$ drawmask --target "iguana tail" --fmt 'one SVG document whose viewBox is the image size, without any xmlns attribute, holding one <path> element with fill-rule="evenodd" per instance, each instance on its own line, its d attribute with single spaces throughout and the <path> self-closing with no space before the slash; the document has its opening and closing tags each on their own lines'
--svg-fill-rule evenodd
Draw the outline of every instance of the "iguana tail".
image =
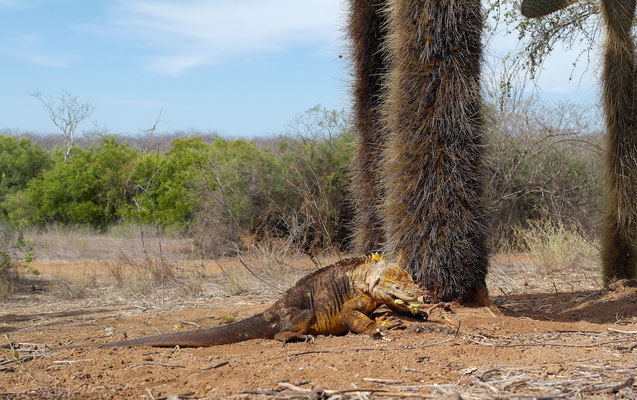
<svg viewBox="0 0 637 400">
<path fill-rule="evenodd" d="M 273 338 L 278 331 L 278 323 L 274 320 L 261 313 L 241 321 L 234 323 L 211 328 L 192 331 L 164 334 L 122 341 L 95 345 L 99 347 L 118 347 L 142 345 L 157 347 L 172 347 L 176 346 L 185 347 L 205 347 L 239 342 L 252 339 L 263 338 Z"/>
</svg>

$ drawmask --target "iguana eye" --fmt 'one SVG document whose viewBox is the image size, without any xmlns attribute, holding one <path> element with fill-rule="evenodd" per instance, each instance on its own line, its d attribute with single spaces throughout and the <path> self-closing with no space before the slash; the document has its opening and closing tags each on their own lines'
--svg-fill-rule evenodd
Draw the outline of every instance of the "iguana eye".
<svg viewBox="0 0 637 400">
<path fill-rule="evenodd" d="M 393 284 L 393 288 L 396 290 L 400 290 L 400 286 L 397 284 Z"/>
</svg>

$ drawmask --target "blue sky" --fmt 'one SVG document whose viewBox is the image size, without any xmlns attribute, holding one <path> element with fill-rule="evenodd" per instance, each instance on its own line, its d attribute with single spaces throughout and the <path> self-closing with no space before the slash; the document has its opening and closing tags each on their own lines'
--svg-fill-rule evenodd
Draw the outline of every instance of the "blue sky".
<svg viewBox="0 0 637 400">
<path fill-rule="evenodd" d="M 349 84 L 351 80 L 344 32 L 347 2 L 340 0 L 162 0 L 0 0 L 0 72 L 2 79 L 0 94 L 0 129 L 43 133 L 56 132 L 42 106 L 26 92 L 38 90 L 55 97 L 65 90 L 96 105 L 95 118 L 99 127 L 105 127 L 108 132 L 132 134 L 152 126 L 158 114 L 162 111 L 160 131 L 188 130 L 213 131 L 229 136 L 248 137 L 281 133 L 296 115 L 317 104 L 336 109 L 350 108 Z M 574 82 L 567 81 L 574 55 L 558 51 L 548 62 L 539 82 L 541 97 L 547 100 L 595 101 L 596 91 L 595 68 L 577 76 Z M 516 46 L 516 36 L 498 36 L 488 51 L 487 60 Z M 94 125 L 86 122 L 79 130 L 92 130 Z"/>
</svg>

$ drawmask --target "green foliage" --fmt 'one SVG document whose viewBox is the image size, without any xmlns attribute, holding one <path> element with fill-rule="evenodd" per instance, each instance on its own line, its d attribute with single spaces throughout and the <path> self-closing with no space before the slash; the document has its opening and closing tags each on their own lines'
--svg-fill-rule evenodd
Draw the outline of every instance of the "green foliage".
<svg viewBox="0 0 637 400">
<path fill-rule="evenodd" d="M 286 196 L 288 185 L 281 159 L 266 149 L 258 147 L 255 143 L 242 140 L 230 141 L 218 137 L 200 156 L 202 162 L 196 166 L 197 170 L 196 177 L 191 183 L 192 195 L 199 200 L 196 206 L 196 217 L 189 229 L 195 240 L 196 245 L 202 253 L 208 255 L 232 252 L 242 236 L 259 235 L 266 231 L 278 233 L 280 218 L 288 209 L 288 200 Z"/>
<path fill-rule="evenodd" d="M 229 141 L 219 138 L 210 145 L 208 152 L 201 156 L 205 161 L 200 167 L 200 184 L 194 184 L 196 198 L 200 199 L 196 218 L 191 229 L 196 244 L 205 255 L 232 252 L 235 244 L 249 237 L 259 238 L 269 235 L 289 238 L 295 244 L 308 250 L 314 247 L 326 248 L 347 246 L 350 235 L 351 207 L 347 199 L 350 181 L 350 165 L 352 153 L 353 137 L 345 113 L 314 107 L 294 120 L 289 135 L 277 139 L 273 152 L 245 140 Z"/>
<path fill-rule="evenodd" d="M 3 148 L 17 149 L 10 154 L 26 154 L 19 161 L 3 156 L 0 160 L 11 180 L 3 179 L 2 215 L 15 227 L 54 224 L 109 229 L 114 225 L 143 224 L 158 230 L 192 236 L 202 255 L 229 253 L 251 240 L 276 236 L 306 250 L 347 247 L 351 236 L 352 205 L 350 201 L 350 167 L 355 137 L 345 113 L 314 107 L 293 120 L 285 136 L 261 141 L 231 140 L 218 137 L 211 141 L 197 136 L 174 139 L 167 152 L 135 150 L 112 136 L 103 136 L 88 149 L 75 147 L 65 163 L 61 148 L 49 154 L 26 141 L 0 137 Z M 512 236 L 514 226 L 527 226 L 529 221 L 547 218 L 567 226 L 578 224 L 585 233 L 592 233 L 601 208 L 603 171 L 599 147 L 603 141 L 586 122 L 589 111 L 565 106 L 554 110 L 532 103 L 519 102 L 514 109 L 507 104 L 494 106 L 486 129 L 489 140 L 487 199 L 493 210 L 495 236 Z M 22 248 L 20 259 L 29 258 Z"/>
<path fill-rule="evenodd" d="M 7 221 L 11 219 L 9 214 L 16 208 L 16 203 L 24 199 L 20 199 L 19 191 L 25 188 L 30 180 L 37 176 L 44 170 L 50 166 L 51 162 L 49 154 L 43 150 L 26 138 L 18 138 L 10 136 L 0 135 L 0 220 Z"/>
<path fill-rule="evenodd" d="M 117 143 L 114 136 L 104 136 L 97 144 L 86 150 L 76 147 L 72 149 L 71 156 L 64 162 L 58 151 L 53 168 L 29 182 L 27 193 L 29 204 L 33 209 L 32 222 L 39 224 L 58 222 L 64 224 L 89 225 L 98 228 L 104 228 L 118 219 L 118 212 L 130 199 L 128 184 L 134 160 L 137 155 L 137 151 L 121 144 Z"/>
<path fill-rule="evenodd" d="M 348 243 L 353 213 L 352 205 L 349 200 L 351 179 L 350 168 L 353 154 L 354 134 L 347 128 L 336 135 L 321 139 L 294 141 L 288 145 L 289 151 L 283 155 L 282 160 L 286 170 L 287 181 L 290 187 L 288 195 L 292 194 L 294 202 L 291 206 L 301 219 L 301 223 L 308 223 L 312 228 L 306 239 L 321 247 L 345 247 Z"/>
</svg>

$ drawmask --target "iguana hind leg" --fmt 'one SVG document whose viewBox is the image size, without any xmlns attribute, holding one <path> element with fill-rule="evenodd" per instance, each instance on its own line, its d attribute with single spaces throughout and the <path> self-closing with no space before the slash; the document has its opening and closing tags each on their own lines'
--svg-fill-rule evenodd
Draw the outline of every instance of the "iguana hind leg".
<svg viewBox="0 0 637 400">
<path fill-rule="evenodd" d="M 311 326 L 316 320 L 316 315 L 314 311 L 308 309 L 302 310 L 296 310 L 298 311 L 290 313 L 292 315 L 287 323 L 281 327 L 282 331 L 275 334 L 274 339 L 286 343 L 296 341 L 302 341 L 314 343 L 314 335 L 307 334 Z"/>
</svg>

